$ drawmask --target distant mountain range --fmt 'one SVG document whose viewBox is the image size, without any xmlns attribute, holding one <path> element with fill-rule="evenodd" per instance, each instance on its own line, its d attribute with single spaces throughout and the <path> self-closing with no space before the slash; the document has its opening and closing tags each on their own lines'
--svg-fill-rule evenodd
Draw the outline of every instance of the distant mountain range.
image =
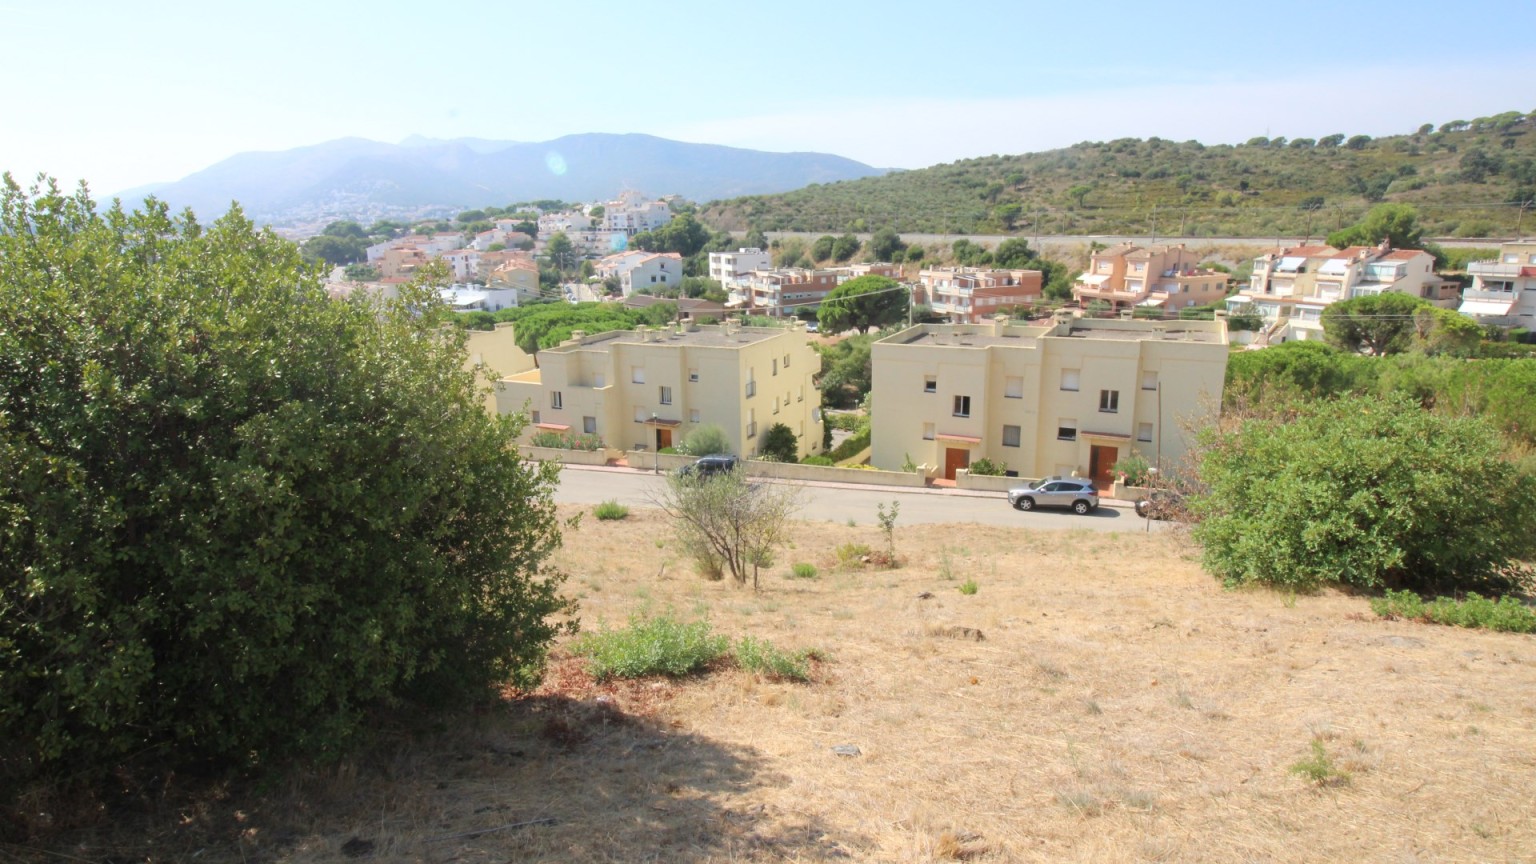
<svg viewBox="0 0 1536 864">
<path fill-rule="evenodd" d="M 879 175 L 882 170 L 836 155 L 813 153 L 775 153 L 705 144 L 685 143 L 646 135 L 591 133 L 534 143 L 471 139 L 439 140 L 413 136 L 396 145 L 351 137 L 285 151 L 242 153 L 173 183 L 150 185 L 116 194 L 132 206 L 151 193 L 178 209 L 189 205 L 205 221 L 223 213 L 237 200 L 248 216 L 264 223 L 291 224 L 338 218 L 372 218 L 419 215 L 541 199 L 588 201 L 609 199 L 628 189 L 653 197 L 675 194 L 697 201 L 781 192 L 821 183 Z"/>
</svg>

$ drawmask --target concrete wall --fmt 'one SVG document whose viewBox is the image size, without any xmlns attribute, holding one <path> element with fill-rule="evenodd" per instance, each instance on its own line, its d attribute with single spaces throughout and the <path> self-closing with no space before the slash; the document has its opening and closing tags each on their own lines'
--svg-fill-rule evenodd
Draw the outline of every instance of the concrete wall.
<svg viewBox="0 0 1536 864">
<path fill-rule="evenodd" d="M 617 451 L 602 449 L 592 451 L 570 450 L 558 448 L 537 447 L 525 444 L 518 447 L 519 454 L 526 459 L 541 461 L 558 461 L 566 464 L 589 465 L 598 466 L 607 464 Z"/>
</svg>

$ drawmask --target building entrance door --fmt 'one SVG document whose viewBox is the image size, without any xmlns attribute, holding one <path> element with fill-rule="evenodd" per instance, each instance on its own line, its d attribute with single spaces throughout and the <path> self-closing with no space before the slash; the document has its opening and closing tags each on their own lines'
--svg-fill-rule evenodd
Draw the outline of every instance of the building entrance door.
<svg viewBox="0 0 1536 864">
<path fill-rule="evenodd" d="M 1111 469 L 1118 460 L 1118 448 L 1114 446 L 1098 445 L 1092 445 L 1090 459 L 1090 477 L 1101 494 L 1107 495 L 1111 487 L 1113 479 Z"/>
<path fill-rule="evenodd" d="M 668 448 L 672 446 L 672 429 L 664 427 L 658 427 L 656 430 L 656 448 L 658 452 L 664 448 Z"/>
<path fill-rule="evenodd" d="M 968 468 L 970 452 L 968 448 L 946 448 L 944 479 L 954 481 L 957 470 Z"/>
</svg>

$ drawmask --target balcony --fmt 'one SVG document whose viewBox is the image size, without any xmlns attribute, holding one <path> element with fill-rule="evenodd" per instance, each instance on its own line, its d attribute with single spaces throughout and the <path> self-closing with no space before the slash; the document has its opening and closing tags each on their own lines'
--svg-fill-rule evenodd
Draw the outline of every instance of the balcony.
<svg viewBox="0 0 1536 864">
<path fill-rule="evenodd" d="M 1471 275 L 1476 276 L 1500 278 L 1517 278 L 1523 275 L 1522 270 L 1528 269 L 1517 263 L 1503 263 L 1496 261 L 1480 261 L 1467 264 L 1467 272 Z"/>
</svg>

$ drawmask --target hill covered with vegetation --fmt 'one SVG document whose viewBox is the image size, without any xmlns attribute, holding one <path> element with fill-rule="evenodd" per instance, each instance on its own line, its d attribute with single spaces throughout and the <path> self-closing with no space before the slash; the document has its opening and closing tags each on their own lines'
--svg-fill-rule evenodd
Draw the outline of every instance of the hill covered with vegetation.
<svg viewBox="0 0 1536 864">
<path fill-rule="evenodd" d="M 1093 234 L 1126 233 L 1190 236 L 1322 235 L 1358 221 L 1371 206 L 1382 201 L 1414 204 L 1429 235 L 1500 238 L 1527 227 L 1536 186 L 1536 113 L 1512 111 L 1490 117 L 1423 125 L 1414 133 L 1380 138 L 1339 133 L 1319 138 L 1255 138 L 1241 145 L 1207 145 L 1154 138 L 1088 142 L 1042 153 L 974 158 L 923 169 L 811 186 L 783 194 L 750 196 L 712 202 L 701 210 L 703 221 L 725 230 L 865 232 L 887 227 L 900 232 Z"/>
</svg>

